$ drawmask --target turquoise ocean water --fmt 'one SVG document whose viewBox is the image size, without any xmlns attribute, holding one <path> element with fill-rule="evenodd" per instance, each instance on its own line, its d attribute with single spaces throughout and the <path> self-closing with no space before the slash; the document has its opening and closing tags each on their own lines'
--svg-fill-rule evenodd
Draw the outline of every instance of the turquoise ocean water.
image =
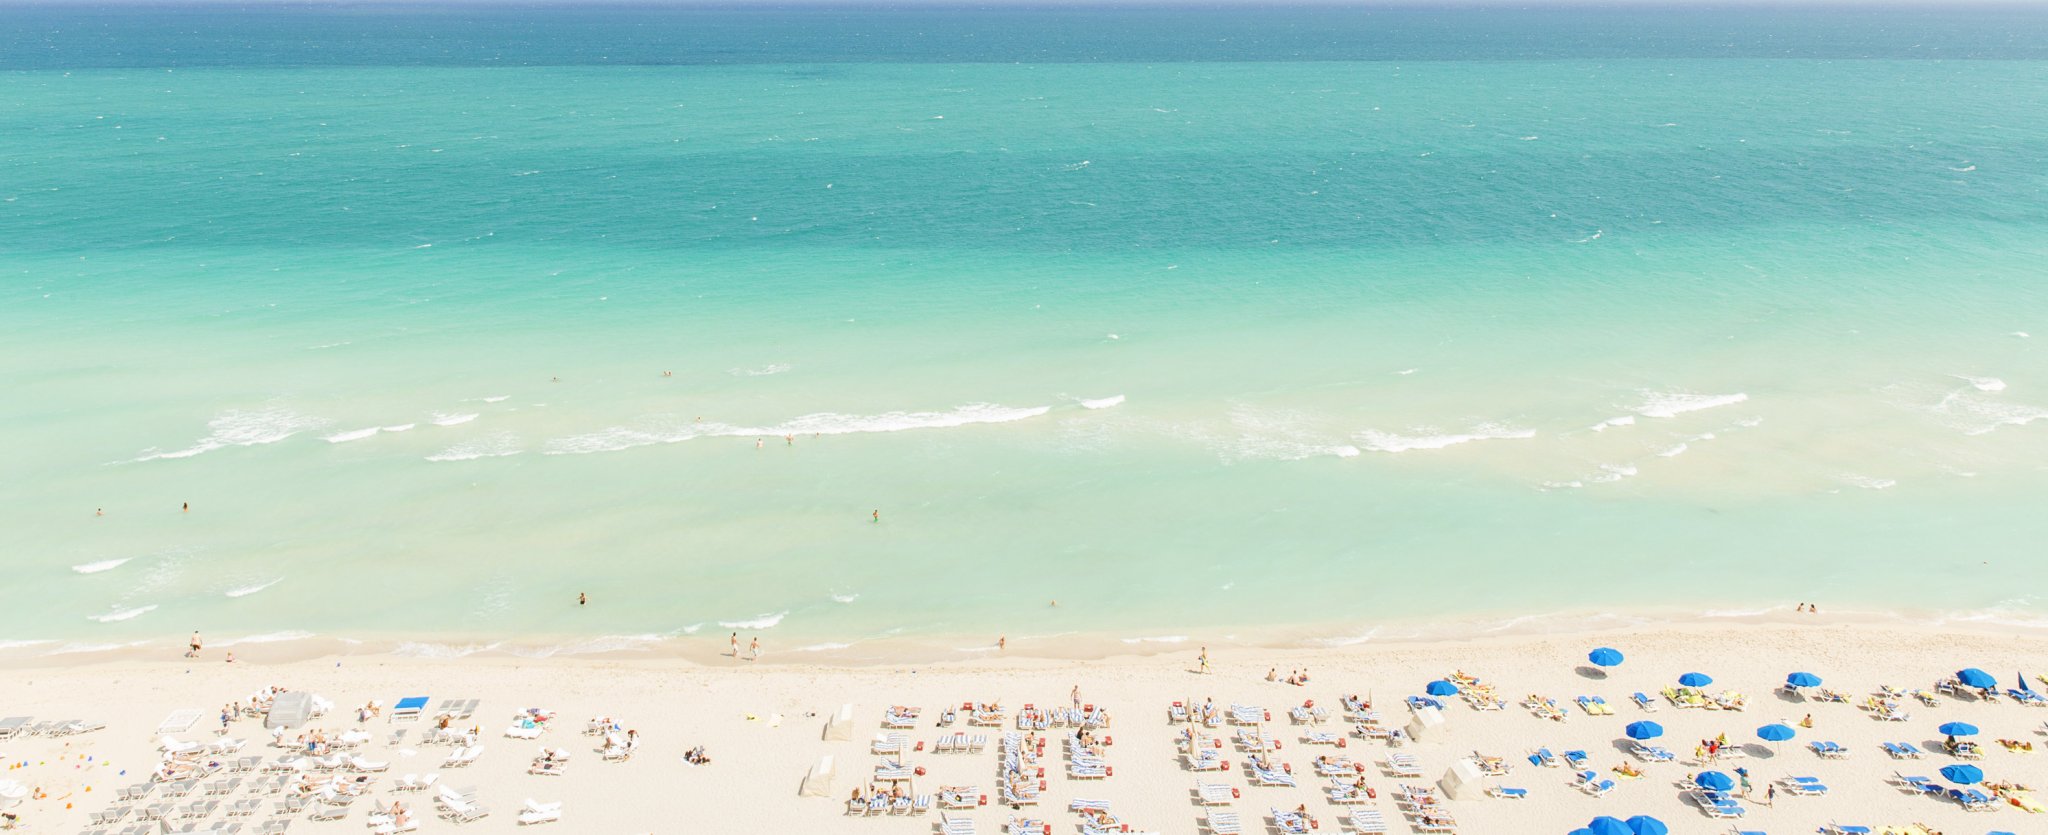
<svg viewBox="0 0 2048 835">
<path fill-rule="evenodd" d="M 2042 623 L 2048 430 L 2048 15 L 2036 10 L 1528 11 L 1356 8 L 611 8 L 11 6 L 0 27 L 0 643 L 12 654 L 66 653 L 207 635 L 411 640 L 413 653 L 505 640 L 529 648 L 720 645 L 733 629 L 849 657 L 904 641 L 951 650 L 1073 634 L 1133 641 L 1331 639 L 1754 613 L 1811 599 L 1845 610 L 2029 625 Z"/>
</svg>

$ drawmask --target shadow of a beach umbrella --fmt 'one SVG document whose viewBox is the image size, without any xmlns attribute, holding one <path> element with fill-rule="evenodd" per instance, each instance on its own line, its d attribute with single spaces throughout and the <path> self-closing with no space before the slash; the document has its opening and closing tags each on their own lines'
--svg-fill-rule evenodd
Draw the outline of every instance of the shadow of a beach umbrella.
<svg viewBox="0 0 2048 835">
<path fill-rule="evenodd" d="M 1792 739 L 1796 736 L 1796 731 L 1789 726 L 1777 722 L 1759 727 L 1756 732 L 1758 737 L 1773 744 L 1772 752 L 1774 756 L 1777 752 L 1777 744 Z"/>
<path fill-rule="evenodd" d="M 1461 691 L 1457 685 L 1447 680 L 1436 680 L 1428 683 L 1425 688 L 1425 692 L 1431 696 L 1439 697 L 1456 695 Z"/>
<path fill-rule="evenodd" d="M 1627 819 L 1626 824 L 1634 835 L 1669 835 L 1669 829 L 1661 820 L 1645 815 L 1638 815 Z"/>
</svg>

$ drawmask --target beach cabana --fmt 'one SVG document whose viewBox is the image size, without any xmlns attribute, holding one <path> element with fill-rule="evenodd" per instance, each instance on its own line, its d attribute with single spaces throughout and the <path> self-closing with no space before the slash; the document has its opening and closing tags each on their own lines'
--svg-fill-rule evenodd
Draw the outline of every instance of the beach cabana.
<svg viewBox="0 0 2048 835">
<path fill-rule="evenodd" d="M 1591 651 L 1588 656 L 1588 662 L 1600 667 L 1611 667 L 1621 665 L 1624 660 L 1623 654 L 1617 650 L 1607 647 L 1600 647 Z"/>
</svg>

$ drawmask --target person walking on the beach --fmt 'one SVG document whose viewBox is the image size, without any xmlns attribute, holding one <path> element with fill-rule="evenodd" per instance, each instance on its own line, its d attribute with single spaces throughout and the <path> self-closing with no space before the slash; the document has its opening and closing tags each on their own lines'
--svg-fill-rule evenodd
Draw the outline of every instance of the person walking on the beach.
<svg viewBox="0 0 2048 835">
<path fill-rule="evenodd" d="M 1073 708 L 1078 709 L 1081 707 L 1082 701 L 1079 687 L 1077 683 L 1073 687 L 1070 694 Z"/>
<path fill-rule="evenodd" d="M 761 647 L 758 637 L 751 638 L 749 649 L 749 660 L 756 660 L 760 657 Z"/>
<path fill-rule="evenodd" d="M 580 591 L 578 598 L 579 606 L 587 605 L 587 593 L 581 593 Z"/>
<path fill-rule="evenodd" d="M 740 656 L 740 645 L 737 639 L 737 632 L 731 634 L 730 640 L 731 650 L 731 655 L 737 660 Z"/>
<path fill-rule="evenodd" d="M 189 513 L 189 502 L 184 502 L 182 506 L 181 512 Z"/>
<path fill-rule="evenodd" d="M 1211 672 L 1210 664 L 1206 646 L 1202 646 L 1198 659 L 1198 674 L 1207 674 Z"/>
<path fill-rule="evenodd" d="M 872 518 L 873 522 L 878 523 L 879 521 L 879 510 L 877 509 L 872 512 Z"/>
<path fill-rule="evenodd" d="M 997 648 L 1000 652 L 1006 649 L 1006 634 L 999 637 Z"/>
<path fill-rule="evenodd" d="M 197 657 L 203 647 L 203 642 L 199 632 L 195 631 L 192 635 L 189 641 L 189 649 L 186 657 Z"/>
</svg>

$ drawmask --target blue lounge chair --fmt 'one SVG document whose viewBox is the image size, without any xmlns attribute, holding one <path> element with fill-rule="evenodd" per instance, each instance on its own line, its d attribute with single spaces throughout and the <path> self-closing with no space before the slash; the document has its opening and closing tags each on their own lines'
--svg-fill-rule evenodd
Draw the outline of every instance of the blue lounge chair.
<svg viewBox="0 0 2048 835">
<path fill-rule="evenodd" d="M 1564 758 L 1567 764 L 1574 768 L 1579 768 L 1584 766 L 1589 758 L 1586 752 L 1582 750 L 1569 750 L 1564 753 Z"/>
<path fill-rule="evenodd" d="M 1636 692 L 1631 695 L 1631 700 L 1640 708 L 1646 712 L 1655 712 L 1658 706 L 1644 692 Z"/>
<path fill-rule="evenodd" d="M 420 718 L 430 700 L 429 697 L 419 696 L 421 697 L 406 697 L 399 700 L 393 708 L 387 722 L 395 722 L 401 719 L 416 720 Z"/>
<path fill-rule="evenodd" d="M 1831 835 L 1870 835 L 1873 831 L 1870 827 L 1861 825 L 1844 825 L 1830 822 L 1822 831 Z"/>
</svg>

